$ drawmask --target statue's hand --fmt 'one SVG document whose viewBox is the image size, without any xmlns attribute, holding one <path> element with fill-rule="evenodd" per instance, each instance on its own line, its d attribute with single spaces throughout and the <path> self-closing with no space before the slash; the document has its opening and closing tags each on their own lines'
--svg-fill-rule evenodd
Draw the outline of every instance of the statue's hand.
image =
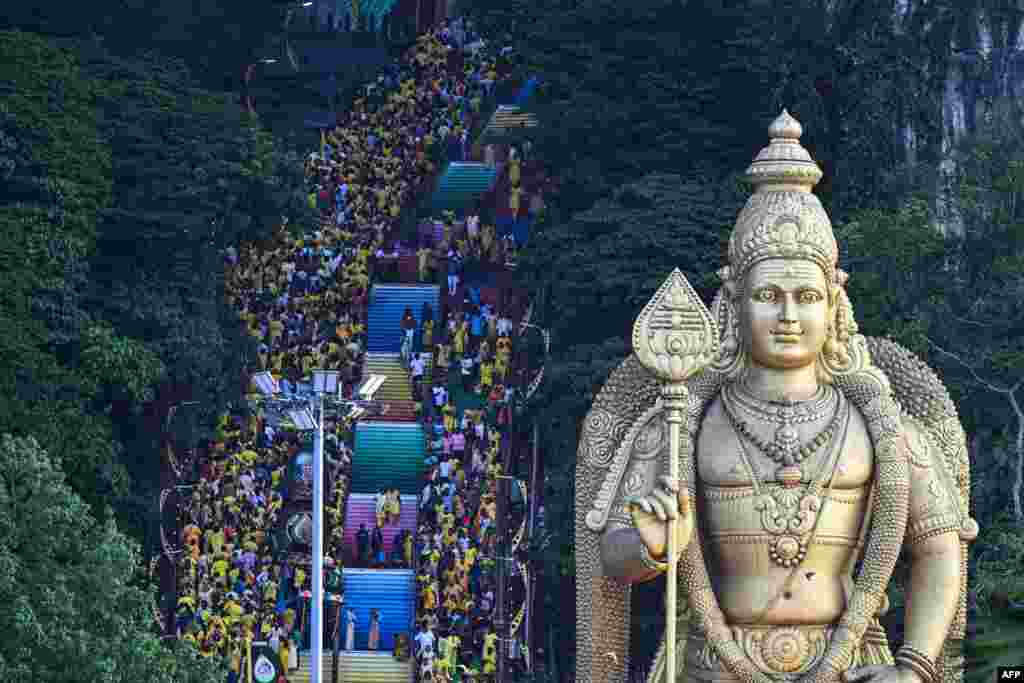
<svg viewBox="0 0 1024 683">
<path fill-rule="evenodd" d="M 667 552 L 667 526 L 670 519 L 678 518 L 677 532 L 678 548 L 680 552 L 685 548 L 691 538 L 694 527 L 694 517 L 687 488 L 680 489 L 677 483 L 667 476 L 663 476 L 658 478 L 661 486 L 656 488 L 647 496 L 628 498 L 627 502 L 635 526 L 650 555 L 656 559 L 663 559 Z"/>
<path fill-rule="evenodd" d="M 899 666 L 877 665 L 871 665 L 848 670 L 844 673 L 842 679 L 844 683 L 924 683 L 918 674 L 909 668 Z"/>
</svg>

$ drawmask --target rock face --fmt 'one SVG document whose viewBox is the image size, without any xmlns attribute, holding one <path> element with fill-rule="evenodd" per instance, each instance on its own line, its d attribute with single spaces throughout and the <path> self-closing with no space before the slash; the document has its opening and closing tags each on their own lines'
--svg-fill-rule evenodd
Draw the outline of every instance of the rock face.
<svg viewBox="0 0 1024 683">
<path fill-rule="evenodd" d="M 1024 19 L 1018 16 L 999 17 L 985 11 L 980 11 L 957 32 L 959 39 L 952 47 L 952 58 L 949 63 L 942 100 L 942 169 L 947 179 L 954 173 L 953 146 L 966 134 L 971 134 L 997 114 L 1015 113 L 1019 118 L 1024 108 Z M 939 223 L 937 227 L 944 233 L 962 231 L 962 223 L 946 191 L 940 194 L 938 209 Z M 898 136 L 908 161 L 915 161 L 918 150 L 918 139 L 911 123 L 899 128 Z M 898 24 L 907 13 L 910 3 L 920 0 L 895 0 L 894 19 Z"/>
</svg>

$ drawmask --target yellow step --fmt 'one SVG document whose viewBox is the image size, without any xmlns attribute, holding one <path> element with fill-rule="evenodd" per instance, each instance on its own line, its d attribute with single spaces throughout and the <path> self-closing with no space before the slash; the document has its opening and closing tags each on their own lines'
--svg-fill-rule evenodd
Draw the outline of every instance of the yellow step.
<svg viewBox="0 0 1024 683">
<path fill-rule="evenodd" d="M 339 674 L 339 683 L 410 683 L 412 674 L 411 661 L 399 662 L 388 652 L 344 651 L 340 653 L 338 668 Z M 308 683 L 311 679 L 311 657 L 306 653 L 301 656 L 300 668 L 288 676 L 289 683 Z M 322 683 L 332 683 L 332 662 L 330 653 L 325 653 L 322 660 L 321 679 Z"/>
<path fill-rule="evenodd" d="M 407 370 L 403 367 L 399 356 L 388 354 L 367 354 L 364 367 L 364 377 L 368 377 L 372 374 L 382 374 L 387 378 L 375 395 L 375 400 L 388 401 L 412 401 L 411 384 Z"/>
</svg>

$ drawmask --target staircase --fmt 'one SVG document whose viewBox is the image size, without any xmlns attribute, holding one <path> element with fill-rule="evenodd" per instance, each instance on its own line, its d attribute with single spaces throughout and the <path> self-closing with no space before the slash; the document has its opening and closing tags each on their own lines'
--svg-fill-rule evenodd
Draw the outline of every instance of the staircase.
<svg viewBox="0 0 1024 683">
<path fill-rule="evenodd" d="M 410 683 L 412 674 L 412 660 L 402 662 L 394 659 L 390 652 L 358 652 L 342 651 L 339 656 L 338 673 L 338 683 Z M 309 683 L 312 679 L 311 658 L 307 652 L 301 654 L 300 668 L 288 675 L 289 683 Z M 322 660 L 321 677 L 322 683 L 332 683 L 332 654 L 325 653 Z"/>
<path fill-rule="evenodd" d="M 439 314 L 439 288 L 435 285 L 374 285 L 371 291 L 367 321 L 367 351 L 374 354 L 385 353 L 398 354 L 401 350 L 401 330 L 400 323 L 406 308 L 410 309 L 415 317 L 418 325 L 422 323 L 421 316 L 423 304 L 430 303 L 436 318 Z"/>
<path fill-rule="evenodd" d="M 356 425 L 355 442 L 352 467 L 351 491 L 362 493 L 376 492 L 386 488 L 398 488 L 402 494 L 416 495 L 421 491 L 426 446 L 424 433 L 419 423 L 407 424 L 388 422 L 361 422 Z"/>
<path fill-rule="evenodd" d="M 407 402 L 412 402 L 411 382 L 409 378 L 409 371 L 402 365 L 400 355 L 396 353 L 371 353 L 366 353 L 363 377 L 368 377 L 372 374 L 385 375 L 387 379 L 374 396 L 374 400 L 381 401 L 386 403 L 394 401 Z M 390 411 L 387 418 L 391 419 Z"/>
<path fill-rule="evenodd" d="M 393 649 L 395 634 L 411 632 L 413 621 L 414 578 L 412 570 L 394 569 L 368 569 L 346 568 L 344 572 L 345 607 L 356 612 L 355 650 L 366 650 L 368 646 L 370 615 L 371 609 L 379 609 L 381 617 L 379 650 L 390 653 Z"/>
<path fill-rule="evenodd" d="M 346 511 L 344 538 L 344 545 L 354 552 L 357 547 L 356 540 L 356 534 L 361 524 L 365 524 L 368 531 L 372 529 L 376 521 L 375 494 L 363 493 L 354 493 L 349 495 Z M 399 522 L 395 525 L 387 525 L 382 528 L 384 539 L 384 551 L 389 557 L 392 549 L 394 538 L 401 529 L 415 532 L 417 513 L 418 498 L 414 495 L 402 495 Z"/>
</svg>

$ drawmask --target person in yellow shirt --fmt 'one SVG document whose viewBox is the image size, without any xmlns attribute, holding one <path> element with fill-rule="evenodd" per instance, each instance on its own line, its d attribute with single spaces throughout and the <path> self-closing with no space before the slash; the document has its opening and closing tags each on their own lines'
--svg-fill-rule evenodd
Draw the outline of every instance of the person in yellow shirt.
<svg viewBox="0 0 1024 683">
<path fill-rule="evenodd" d="M 494 673 L 496 669 L 496 645 L 497 635 L 493 632 L 489 632 L 484 636 L 483 654 L 482 658 L 484 662 L 483 673 L 488 674 Z"/>
<path fill-rule="evenodd" d="M 458 325 L 455 332 L 453 342 L 453 352 L 461 357 L 465 350 L 466 339 L 468 331 L 468 327 L 464 320 L 463 323 Z"/>
<path fill-rule="evenodd" d="M 427 611 L 431 611 L 435 609 L 437 604 L 436 596 L 432 585 L 428 583 L 428 584 L 424 586 L 423 593 L 423 609 Z"/>
<path fill-rule="evenodd" d="M 450 433 L 455 432 L 456 422 L 456 408 L 450 397 L 448 401 L 442 409 L 442 413 L 443 417 L 445 430 Z"/>
<path fill-rule="evenodd" d="M 433 335 L 434 322 L 431 318 L 423 322 L 422 337 L 422 341 L 424 348 L 431 348 L 433 344 L 432 334 Z"/>
</svg>

